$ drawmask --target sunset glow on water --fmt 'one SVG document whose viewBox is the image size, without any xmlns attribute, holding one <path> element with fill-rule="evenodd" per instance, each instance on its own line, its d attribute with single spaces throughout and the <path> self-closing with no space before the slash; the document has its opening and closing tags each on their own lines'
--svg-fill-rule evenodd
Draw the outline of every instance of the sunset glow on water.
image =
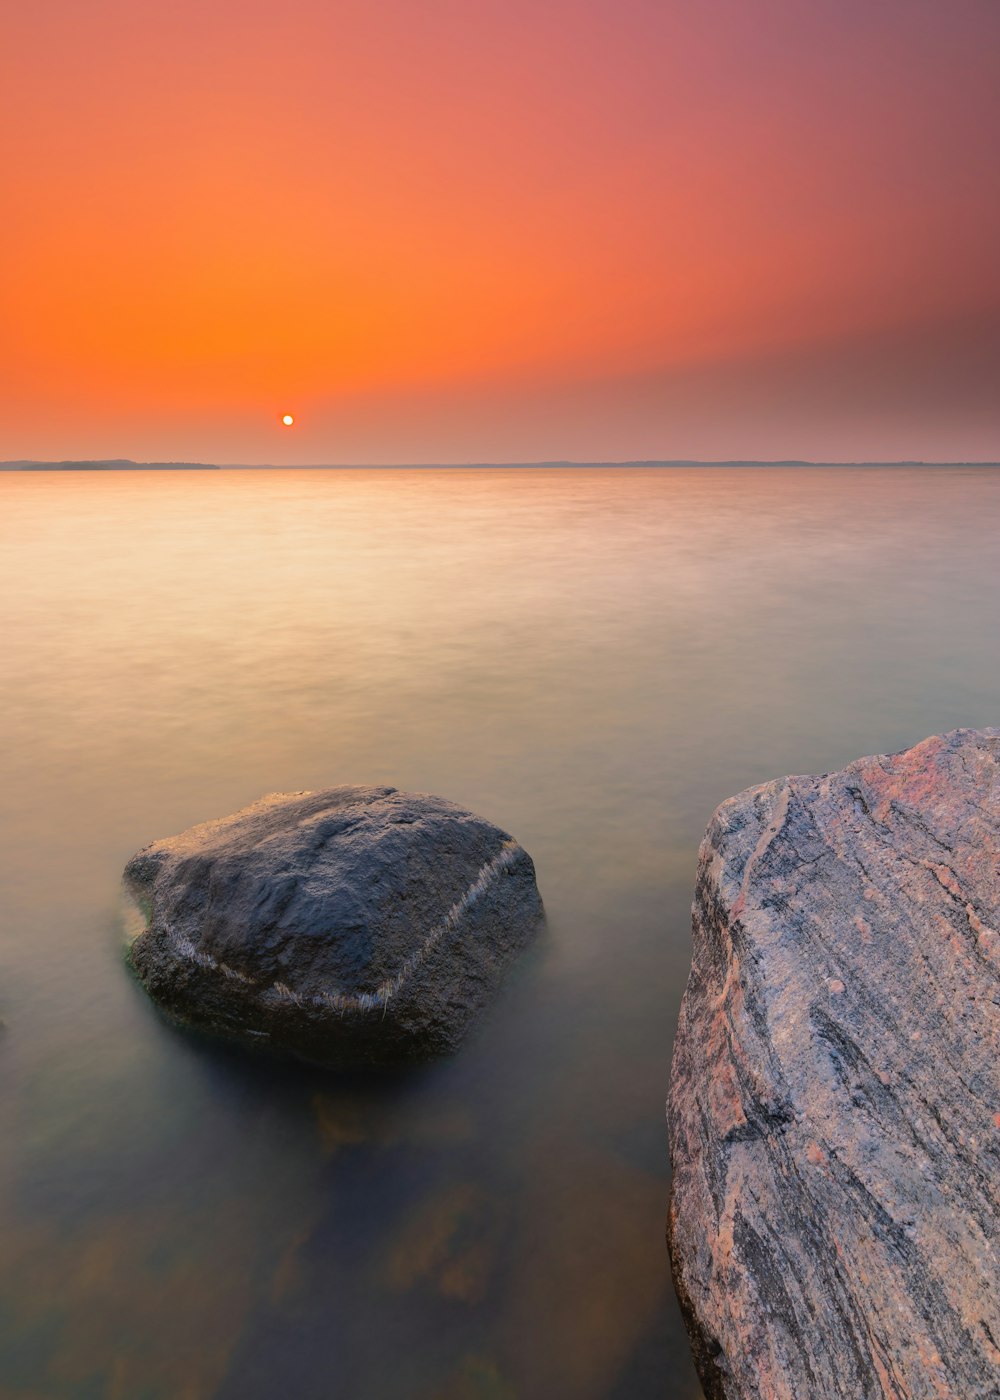
<svg viewBox="0 0 1000 1400">
<path fill-rule="evenodd" d="M 0 1079 L 0 1350 L 8 1394 L 210 1400 L 436 1399 L 696 1400 L 698 1390 L 669 1282 L 663 1236 L 668 1184 L 663 1110 L 673 1029 L 689 960 L 689 911 L 698 842 L 714 805 L 748 784 L 787 772 L 825 771 L 955 726 L 995 723 L 1000 666 L 994 627 L 1000 601 L 1000 472 L 989 470 L 595 471 L 45 473 L 0 476 L 0 626 L 5 644 L 0 711 L 7 753 L 0 803 L 0 1008 L 4 1072 Z M 160 1019 L 122 964 L 118 882 L 123 863 L 144 842 L 233 810 L 263 793 L 349 782 L 387 783 L 446 795 L 508 828 L 534 857 L 549 924 L 477 1035 L 454 1060 L 377 1083 L 270 1064 L 182 1034 Z"/>
</svg>

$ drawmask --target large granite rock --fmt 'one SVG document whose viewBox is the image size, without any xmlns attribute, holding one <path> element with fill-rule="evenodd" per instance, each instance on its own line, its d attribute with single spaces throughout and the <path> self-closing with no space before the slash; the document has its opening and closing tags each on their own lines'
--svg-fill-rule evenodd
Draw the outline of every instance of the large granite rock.
<svg viewBox="0 0 1000 1400">
<path fill-rule="evenodd" d="M 1000 730 L 960 730 L 897 755 L 863 758 L 835 775 L 787 778 L 744 792 L 717 809 L 701 848 L 694 912 L 694 958 L 675 1043 L 668 1115 L 674 1178 L 669 1233 L 676 1284 L 707 1396 L 769 1400 L 977 1400 L 1000 1395 Z"/>
<path fill-rule="evenodd" d="M 125 867 L 125 885 L 146 915 L 147 925 L 130 946 L 131 963 L 149 993 L 175 1017 L 211 1031 L 293 1052 L 310 1060 L 332 1064 L 391 1064 L 445 1053 L 455 1048 L 476 1012 L 488 1001 L 512 955 L 530 939 L 542 914 L 531 858 L 499 828 L 441 798 L 402 793 L 391 787 L 339 787 L 318 792 L 271 795 L 234 814 L 145 847 Z"/>
</svg>

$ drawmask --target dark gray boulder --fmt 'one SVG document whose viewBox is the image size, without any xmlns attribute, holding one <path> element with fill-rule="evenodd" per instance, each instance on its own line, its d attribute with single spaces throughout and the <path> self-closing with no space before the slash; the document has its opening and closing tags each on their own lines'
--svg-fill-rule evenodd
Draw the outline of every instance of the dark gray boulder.
<svg viewBox="0 0 1000 1400">
<path fill-rule="evenodd" d="M 694 908 L 694 957 L 675 1042 L 669 1108 L 673 1185 L 669 1235 L 676 1284 L 706 1394 L 713 1400 L 996 1400 L 1000 1384 L 1000 729 L 953 731 L 898 754 L 860 759 L 836 774 L 787 777 L 735 796 L 716 811 L 701 848 Z"/>
<path fill-rule="evenodd" d="M 316 792 L 270 795 L 227 818 L 199 825 L 143 848 L 125 867 L 125 888 L 145 913 L 146 927 L 129 946 L 130 963 L 149 994 L 176 1018 L 206 1030 L 332 1065 L 393 1064 L 450 1053 L 496 988 L 512 956 L 530 940 L 543 914 L 531 858 L 511 837 L 490 823 L 439 797 L 402 793 L 391 787 L 338 787 Z"/>
</svg>

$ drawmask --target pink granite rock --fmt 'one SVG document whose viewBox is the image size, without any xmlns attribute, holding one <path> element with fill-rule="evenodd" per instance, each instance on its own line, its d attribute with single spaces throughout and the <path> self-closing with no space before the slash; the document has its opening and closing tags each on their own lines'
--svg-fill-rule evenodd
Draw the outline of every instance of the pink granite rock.
<svg viewBox="0 0 1000 1400">
<path fill-rule="evenodd" d="M 835 775 L 787 778 L 744 792 L 717 809 L 701 847 L 694 911 L 694 958 L 676 1037 L 668 1110 L 673 1176 L 669 1237 L 676 1284 L 705 1391 L 714 1400 L 979 1400 L 1000 1396 L 1000 769 L 1000 730 L 958 730 L 897 755 L 863 758 Z"/>
</svg>

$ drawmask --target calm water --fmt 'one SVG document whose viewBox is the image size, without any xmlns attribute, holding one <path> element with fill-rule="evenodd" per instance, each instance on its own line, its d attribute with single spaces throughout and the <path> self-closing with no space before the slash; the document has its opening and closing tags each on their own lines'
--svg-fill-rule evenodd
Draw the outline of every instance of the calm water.
<svg viewBox="0 0 1000 1400">
<path fill-rule="evenodd" d="M 694 1400 L 699 1395 L 669 1285 L 663 1238 L 667 1177 L 663 1112 L 671 1039 L 688 960 L 689 904 L 697 843 L 714 804 L 747 784 L 789 771 L 821 770 L 958 725 L 1000 722 L 1000 472 L 989 470 L 667 470 L 45 474 L 0 476 L 0 621 L 5 772 L 0 789 L 0 1396 L 16 1400 Z M 139 845 L 270 792 L 358 781 L 443 793 L 509 828 L 534 855 L 550 925 L 474 1041 L 455 1060 L 397 1080 L 356 1081 L 256 1061 L 180 1034 L 161 1021 L 122 967 L 117 904 L 120 867 Z"/>
</svg>

